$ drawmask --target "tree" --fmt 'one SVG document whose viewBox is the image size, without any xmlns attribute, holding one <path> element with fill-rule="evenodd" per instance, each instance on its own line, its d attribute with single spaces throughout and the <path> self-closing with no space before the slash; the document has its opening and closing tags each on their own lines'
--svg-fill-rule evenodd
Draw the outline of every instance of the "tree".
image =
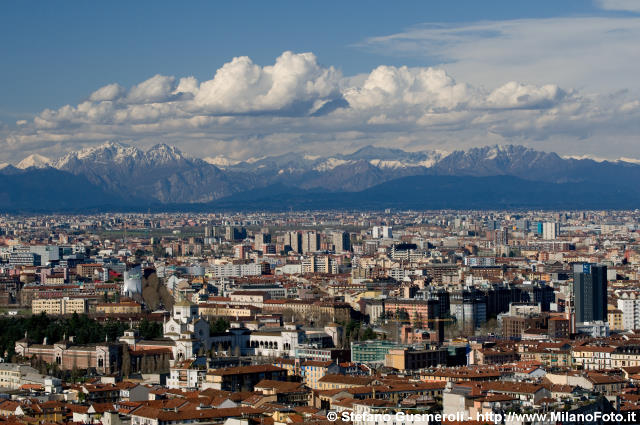
<svg viewBox="0 0 640 425">
<path fill-rule="evenodd" d="M 369 327 L 365 329 L 362 335 L 362 339 L 365 340 L 372 340 L 377 339 L 377 335 L 373 330 L 373 329 Z"/>
<path fill-rule="evenodd" d="M 284 322 L 293 322 L 295 318 L 294 312 L 292 309 L 288 308 L 286 309 L 284 309 L 282 313 L 282 317 Z"/>
<path fill-rule="evenodd" d="M 230 323 L 228 319 L 221 317 L 217 317 L 215 321 L 210 322 L 210 332 L 213 333 L 219 333 L 226 332 L 230 327 Z"/>
<path fill-rule="evenodd" d="M 143 339 L 152 339 L 160 337 L 162 334 L 162 325 L 157 322 L 151 322 L 145 318 L 141 322 L 139 326 L 139 332 Z"/>
<path fill-rule="evenodd" d="M 420 329 L 422 328 L 422 319 L 420 313 L 416 311 L 414 314 L 413 321 L 413 327 Z"/>
<path fill-rule="evenodd" d="M 127 346 L 123 346 L 122 365 L 122 376 L 127 378 L 130 374 L 131 362 L 131 358 L 129 352 L 129 350 Z"/>
<path fill-rule="evenodd" d="M 397 314 L 396 316 L 399 321 L 405 323 L 409 323 L 409 319 L 410 321 L 409 315 L 405 309 L 399 309 L 397 310 Z"/>
<path fill-rule="evenodd" d="M 74 364 L 71 372 L 71 376 L 72 382 L 76 383 L 80 377 L 81 375 L 81 374 L 76 364 Z"/>
</svg>

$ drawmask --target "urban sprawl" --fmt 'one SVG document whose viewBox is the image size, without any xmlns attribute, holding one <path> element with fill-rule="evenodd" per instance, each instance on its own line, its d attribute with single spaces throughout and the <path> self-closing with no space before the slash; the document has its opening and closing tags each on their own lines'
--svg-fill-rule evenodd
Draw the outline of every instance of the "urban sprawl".
<svg viewBox="0 0 640 425">
<path fill-rule="evenodd" d="M 486 423 L 525 424 L 638 423 L 640 406 L 640 211 L 446 211 L 404 212 L 388 210 L 380 212 L 199 213 L 0 216 L 0 425 L 82 424 L 127 425 L 252 425 L 317 424 Z"/>
</svg>

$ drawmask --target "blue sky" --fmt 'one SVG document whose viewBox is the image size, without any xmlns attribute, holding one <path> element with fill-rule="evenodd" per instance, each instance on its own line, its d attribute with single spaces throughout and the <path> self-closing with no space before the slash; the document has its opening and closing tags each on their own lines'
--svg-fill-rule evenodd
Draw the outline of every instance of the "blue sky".
<svg viewBox="0 0 640 425">
<path fill-rule="evenodd" d="M 400 146 L 410 149 L 451 149 L 491 143 L 520 143 L 543 149 L 554 147 L 563 154 L 640 158 L 633 115 L 626 124 L 617 117 L 593 116 L 612 106 L 635 113 L 638 96 L 634 82 L 639 62 L 637 49 L 630 49 L 640 30 L 637 2 L 622 0 L 589 1 L 483 2 L 471 1 L 437 1 L 203 2 L 134 1 L 86 2 L 5 1 L 0 3 L 0 56 L 0 144 L 5 144 L 0 160 L 12 162 L 34 152 L 54 157 L 71 150 L 113 140 L 146 146 L 158 141 L 174 144 L 196 156 L 224 155 L 239 158 L 292 150 L 315 152 L 371 144 Z M 181 78 L 194 76 L 198 85 L 214 78 L 215 72 L 238 57 L 248 56 L 254 66 L 269 67 L 285 52 L 314 54 L 309 66 L 317 67 L 298 78 L 317 78 L 322 69 L 332 69 L 337 73 L 320 82 L 334 86 L 310 91 L 282 94 L 287 102 L 260 99 L 262 86 L 241 93 L 247 102 L 226 107 L 217 98 L 222 83 L 195 108 L 186 97 L 167 96 L 124 101 L 125 94 L 78 108 L 99 88 L 116 82 L 124 91 L 156 75 L 174 77 L 163 87 L 175 94 Z M 398 104 L 392 112 L 371 99 L 378 89 L 365 91 L 364 83 L 379 66 L 393 67 L 392 77 L 402 82 L 404 92 L 385 93 L 386 104 Z M 423 74 L 395 72 L 404 65 L 414 70 L 442 69 L 453 82 L 442 80 L 425 92 L 412 92 Z M 97 107 L 131 111 L 138 113 L 135 123 L 102 115 L 99 122 L 91 120 Z M 599 131 L 628 125 L 616 138 L 615 150 L 604 148 Z M 340 100 L 344 107 L 319 117 L 314 115 L 319 105 Z M 455 100 L 444 100 L 440 87 L 452 88 L 456 84 L 466 84 L 468 89 L 456 88 Z M 528 128 L 524 122 L 548 122 L 550 113 L 556 114 L 555 124 Z M 576 126 L 575 120 L 592 118 L 599 127 Z M 516 116 L 524 121 L 519 127 L 508 128 Z M 409 124 L 397 119 L 401 114 L 413 117 Z M 184 128 L 175 122 L 178 118 L 192 121 Z M 73 110 L 52 114 L 44 110 L 57 111 L 67 105 Z M 491 120 L 491 125 L 465 125 Z M 297 110 L 312 105 L 305 115 Z M 231 77 L 227 84 L 242 84 Z M 511 81 L 523 85 L 503 87 Z M 149 109 L 142 114 L 140 103 Z"/>
</svg>

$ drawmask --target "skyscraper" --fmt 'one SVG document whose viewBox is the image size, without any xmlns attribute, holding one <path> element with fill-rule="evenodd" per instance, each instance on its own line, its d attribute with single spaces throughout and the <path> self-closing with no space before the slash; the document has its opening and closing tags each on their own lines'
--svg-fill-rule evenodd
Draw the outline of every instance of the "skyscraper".
<svg viewBox="0 0 640 425">
<path fill-rule="evenodd" d="M 580 264 L 574 265 L 574 289 L 575 311 L 575 323 L 598 321 L 607 321 L 607 267 L 602 265 Z"/>
</svg>

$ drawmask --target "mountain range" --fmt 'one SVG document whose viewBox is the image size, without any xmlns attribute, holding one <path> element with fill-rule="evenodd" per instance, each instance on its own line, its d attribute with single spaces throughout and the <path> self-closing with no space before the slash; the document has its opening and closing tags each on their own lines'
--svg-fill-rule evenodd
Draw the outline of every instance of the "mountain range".
<svg viewBox="0 0 640 425">
<path fill-rule="evenodd" d="M 238 162 L 222 157 L 200 159 L 189 156 L 174 147 L 162 144 L 144 150 L 120 143 L 108 142 L 99 146 L 71 152 L 55 160 L 34 154 L 13 165 L 7 165 L 0 169 L 0 212 L 45 212 L 123 210 L 202 210 L 221 209 L 252 210 L 395 208 L 403 209 L 470 208 L 640 208 L 640 191 L 635 183 L 640 180 L 640 165 L 630 162 L 564 158 L 555 153 L 543 152 L 516 145 L 482 147 L 450 152 L 432 151 L 408 152 L 402 150 L 367 146 L 349 154 L 316 157 L 296 152 Z"/>
</svg>

